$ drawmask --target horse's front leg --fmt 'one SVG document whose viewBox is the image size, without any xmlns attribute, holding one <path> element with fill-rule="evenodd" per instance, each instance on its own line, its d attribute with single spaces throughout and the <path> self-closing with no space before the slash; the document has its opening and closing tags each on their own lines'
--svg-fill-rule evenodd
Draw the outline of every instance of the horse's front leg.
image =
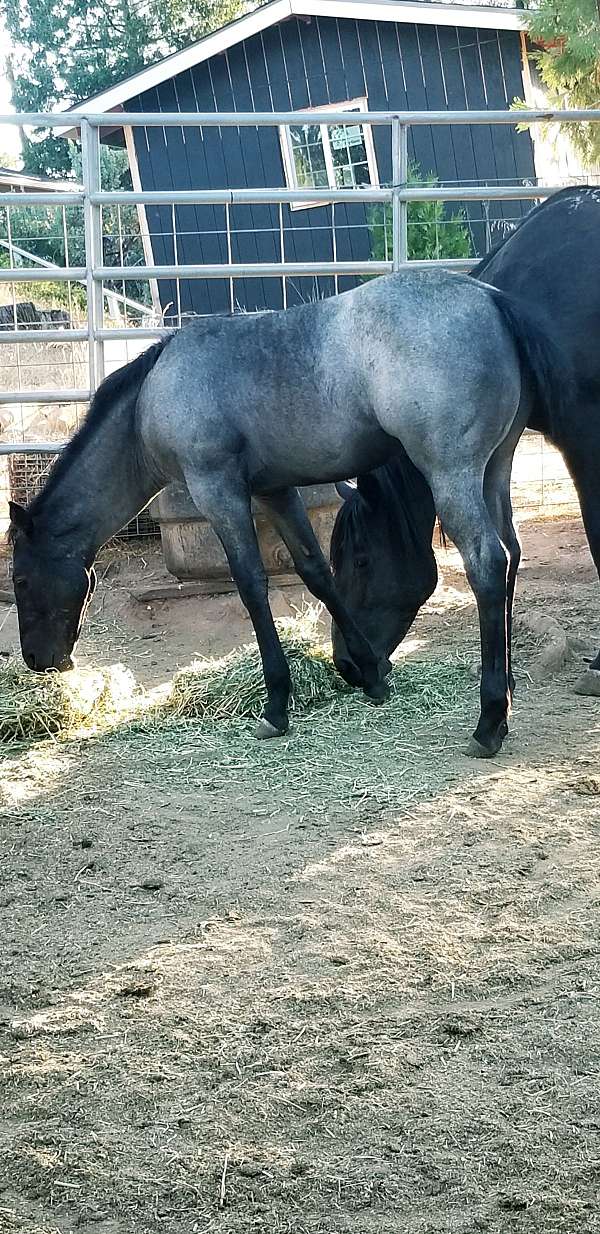
<svg viewBox="0 0 600 1234">
<path fill-rule="evenodd" d="M 185 477 L 191 497 L 199 510 L 211 524 L 225 551 L 233 579 L 252 622 L 260 652 L 267 691 L 267 701 L 262 718 L 257 725 L 256 735 L 262 739 L 283 735 L 289 727 L 288 708 L 290 689 L 290 673 L 279 639 L 268 602 L 268 583 L 258 545 L 251 509 L 250 493 L 237 473 L 232 468 L 208 474 L 187 472 Z"/>
<path fill-rule="evenodd" d="M 333 576 L 315 535 L 303 502 L 297 489 L 287 488 L 260 498 L 260 502 L 290 552 L 296 571 L 314 596 L 324 603 L 343 635 L 349 654 L 360 675 L 360 682 L 365 694 L 374 702 L 382 702 L 390 695 L 385 678 L 391 667 L 389 660 L 379 661 L 370 644 L 360 631 L 350 613 L 338 596 Z"/>
<path fill-rule="evenodd" d="M 437 511 L 447 532 L 457 547 L 463 560 L 467 577 L 476 598 L 479 615 L 482 669 L 480 690 L 481 706 L 480 718 L 467 752 L 475 757 L 491 757 L 499 751 L 508 729 L 508 717 L 510 709 L 509 662 L 507 635 L 507 604 L 508 558 L 481 495 L 481 485 L 477 476 L 455 477 L 456 486 L 450 495 L 434 490 Z"/>
</svg>

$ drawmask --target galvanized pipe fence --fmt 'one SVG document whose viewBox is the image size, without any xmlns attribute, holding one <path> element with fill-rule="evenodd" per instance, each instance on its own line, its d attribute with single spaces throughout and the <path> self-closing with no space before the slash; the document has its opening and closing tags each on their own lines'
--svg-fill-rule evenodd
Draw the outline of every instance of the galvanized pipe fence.
<svg viewBox="0 0 600 1234">
<path fill-rule="evenodd" d="M 104 310 L 107 283 L 167 279 L 225 279 L 254 278 L 282 278 L 304 277 L 377 275 L 404 268 L 444 267 L 468 271 L 476 259 L 408 261 L 408 207 L 410 202 L 473 202 L 542 200 L 564 186 L 515 183 L 502 185 L 408 185 L 408 135 L 412 126 L 516 125 L 553 122 L 599 122 L 600 111 L 592 110 L 414 112 L 343 111 L 164 113 L 26 113 L 0 116 L 0 123 L 26 128 L 43 127 L 63 134 L 79 131 L 82 151 L 82 186 L 71 192 L 0 192 L 0 209 L 6 208 L 9 220 L 11 208 L 48 206 L 62 209 L 65 234 L 65 265 L 36 268 L 14 265 L 0 268 L 0 284 L 11 284 L 16 308 L 15 285 L 39 281 L 83 283 L 86 291 L 85 325 L 81 328 L 18 329 L 15 315 L 14 329 L 0 330 L 0 344 L 87 342 L 87 385 L 58 389 L 23 389 L 0 392 L 0 404 L 86 404 L 105 375 L 105 345 L 108 340 L 152 339 L 171 332 L 160 324 L 105 327 Z M 155 191 L 103 191 L 100 155 L 102 130 L 116 128 L 288 127 L 303 125 L 386 126 L 390 129 L 392 185 L 348 188 L 237 188 Z M 104 264 L 103 209 L 155 205 L 222 206 L 227 212 L 228 262 L 201 264 Z M 391 253 L 388 260 L 345 261 L 336 259 L 318 262 L 287 261 L 281 213 L 282 205 L 332 205 L 340 203 L 373 203 L 391 207 Z M 252 204 L 278 205 L 280 213 L 280 261 L 244 263 L 232 261 L 229 208 Z M 85 265 L 69 265 L 64 208 L 79 207 L 83 212 Z M 0 441 L 0 455 L 57 453 L 64 441 Z M 132 304 L 124 294 L 118 298 Z"/>
</svg>

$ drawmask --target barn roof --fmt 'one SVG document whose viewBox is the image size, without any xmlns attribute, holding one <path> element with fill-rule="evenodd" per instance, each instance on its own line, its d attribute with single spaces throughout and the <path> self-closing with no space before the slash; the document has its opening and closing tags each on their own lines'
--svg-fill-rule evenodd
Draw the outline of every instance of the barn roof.
<svg viewBox="0 0 600 1234">
<path fill-rule="evenodd" d="M 127 101 L 258 33 L 291 17 L 329 17 L 345 19 L 385 21 L 399 23 L 517 31 L 525 28 L 523 11 L 515 8 L 449 3 L 437 3 L 426 0 L 271 0 L 191 45 L 170 55 L 89 99 L 69 109 L 81 113 L 99 113 L 120 108 Z"/>
<path fill-rule="evenodd" d="M 0 190 L 7 189 L 26 191 L 36 191 L 45 192 L 54 191 L 58 193 L 66 191 L 71 192 L 78 190 L 80 186 L 72 181 L 45 178 L 30 174 L 11 168 L 0 166 Z"/>
</svg>

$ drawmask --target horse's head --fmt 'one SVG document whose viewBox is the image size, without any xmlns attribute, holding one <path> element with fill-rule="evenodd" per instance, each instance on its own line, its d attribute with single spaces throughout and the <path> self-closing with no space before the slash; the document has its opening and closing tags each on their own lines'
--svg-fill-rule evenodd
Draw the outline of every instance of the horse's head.
<svg viewBox="0 0 600 1234">
<path fill-rule="evenodd" d="M 360 478 L 356 488 L 346 483 L 335 486 L 345 502 L 338 512 L 331 540 L 331 561 L 338 593 L 379 658 L 387 659 L 405 637 L 421 606 L 431 595 L 437 583 L 437 568 L 431 544 L 435 515 L 431 494 L 424 480 L 405 456 L 402 462 L 402 471 L 411 470 L 410 483 L 402 485 L 398 460 Z M 332 624 L 333 659 L 339 672 L 352 685 L 360 685 L 360 678 L 338 626 Z"/>
<path fill-rule="evenodd" d="M 11 526 L 9 534 L 13 547 L 13 578 L 22 653 L 27 666 L 35 671 L 65 671 L 73 667 L 72 654 L 79 635 L 87 607 L 96 586 L 96 577 L 93 569 L 87 569 L 82 559 L 65 553 L 52 540 L 36 531 L 36 520 L 26 509 L 11 501 L 10 506 Z"/>
</svg>

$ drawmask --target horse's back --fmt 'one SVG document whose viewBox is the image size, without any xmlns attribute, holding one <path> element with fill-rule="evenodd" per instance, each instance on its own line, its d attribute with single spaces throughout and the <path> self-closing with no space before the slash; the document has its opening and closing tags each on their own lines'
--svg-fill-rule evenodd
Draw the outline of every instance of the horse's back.
<svg viewBox="0 0 600 1234">
<path fill-rule="evenodd" d="M 217 318 L 211 323 L 189 323 L 166 347 L 142 390 L 139 421 L 151 454 L 173 459 L 194 457 L 204 468 L 219 467 L 222 458 L 243 453 L 246 472 L 255 491 L 275 486 L 339 479 L 382 464 L 398 439 L 408 451 L 428 451 L 433 457 L 469 439 L 474 453 L 489 456 L 489 440 L 512 424 L 519 401 L 520 371 L 514 346 L 489 289 L 460 275 L 408 270 L 372 281 L 339 296 L 279 313 Z"/>
<path fill-rule="evenodd" d="M 531 307 L 545 327 L 558 337 L 582 387 L 594 387 L 600 400 L 600 188 L 567 188 L 549 199 L 527 216 L 512 235 L 473 271 L 475 277 L 502 290 Z"/>
</svg>

